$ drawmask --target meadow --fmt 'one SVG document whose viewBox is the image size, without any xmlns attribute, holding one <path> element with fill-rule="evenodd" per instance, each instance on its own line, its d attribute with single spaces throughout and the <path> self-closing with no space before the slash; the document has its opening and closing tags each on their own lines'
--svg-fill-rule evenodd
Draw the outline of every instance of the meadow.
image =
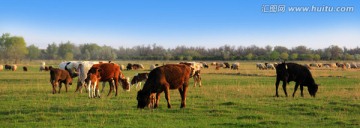
<svg viewBox="0 0 360 128">
<path fill-rule="evenodd" d="M 138 89 L 131 87 L 131 92 L 120 91 L 117 97 L 113 94 L 106 96 L 109 89 L 108 83 L 101 98 L 89 99 L 87 93 L 74 93 L 77 84 L 72 84 L 66 94 L 64 86 L 59 94 L 51 94 L 52 88 L 49 81 L 50 77 L 49 72 L 39 72 L 40 61 L 26 63 L 30 71 L 23 72 L 20 65 L 18 71 L 0 71 L 0 127 L 107 127 L 145 127 L 149 128 L 158 127 L 174 128 L 187 127 L 299 127 L 360 127 L 360 69 L 317 69 L 311 70 L 316 82 L 320 84 L 318 93 L 315 98 L 311 97 L 304 86 L 304 97 L 300 97 L 300 88 L 294 97 L 291 97 L 295 83 L 291 82 L 287 87 L 289 97 L 285 97 L 284 93 L 280 87 L 279 92 L 280 97 L 275 97 L 275 70 L 257 70 L 254 62 L 240 62 L 239 70 L 222 69 L 218 70 L 211 66 L 207 69 L 202 69 L 202 87 L 193 87 L 193 78 L 190 82 L 186 108 L 180 110 L 180 95 L 177 89 L 170 92 L 172 108 L 168 110 L 163 92 L 160 101 L 158 109 L 137 109 L 136 93 Z M 142 70 L 123 71 L 125 76 L 132 77 L 135 73 L 148 72 L 149 64 L 177 63 L 173 61 L 116 61 L 116 63 L 125 65 L 129 62 L 144 64 L 146 69 Z M 58 66 L 58 62 L 52 61 L 46 64 Z"/>
</svg>

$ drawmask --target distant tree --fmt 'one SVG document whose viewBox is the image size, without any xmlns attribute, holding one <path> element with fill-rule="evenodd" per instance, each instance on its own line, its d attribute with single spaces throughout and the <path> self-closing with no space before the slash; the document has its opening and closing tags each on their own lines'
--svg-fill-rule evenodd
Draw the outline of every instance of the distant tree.
<svg viewBox="0 0 360 128">
<path fill-rule="evenodd" d="M 53 44 L 48 44 L 48 46 L 46 50 L 46 53 L 47 57 L 45 58 L 50 59 L 58 59 L 58 50 L 59 48 L 55 42 L 51 43 Z"/>
<path fill-rule="evenodd" d="M 280 55 L 280 59 L 285 60 L 287 60 L 289 58 L 289 54 L 285 52 L 282 52 Z"/>
<path fill-rule="evenodd" d="M 288 53 L 289 51 L 289 49 L 285 47 L 281 46 L 275 46 L 274 49 L 274 51 L 276 51 L 280 53 Z"/>
<path fill-rule="evenodd" d="M 73 52 L 75 47 L 76 46 L 69 41 L 65 43 L 60 43 L 59 45 L 58 54 L 62 59 L 69 60 L 69 59 L 72 60 L 73 58 L 73 54 L 74 56 Z"/>
<path fill-rule="evenodd" d="M 252 60 L 253 58 L 253 54 L 251 53 L 248 54 L 244 57 L 248 60 Z"/>
<path fill-rule="evenodd" d="M 322 57 L 318 54 L 314 54 L 313 58 L 315 61 L 319 61 L 321 58 Z"/>
<path fill-rule="evenodd" d="M 279 59 L 280 55 L 280 53 L 276 51 L 272 51 L 270 54 L 270 59 L 273 60 Z"/>
<path fill-rule="evenodd" d="M 33 45 L 28 46 L 27 48 L 29 52 L 27 57 L 30 59 L 31 62 L 33 59 L 38 59 L 40 56 L 41 50 L 36 46 L 32 44 Z"/>
<path fill-rule="evenodd" d="M 28 53 L 28 51 L 26 47 L 26 43 L 23 37 L 15 36 L 10 36 L 10 34 L 3 34 L 2 38 L 0 40 L 1 40 L 0 44 L 2 48 L 1 49 L 2 54 L 4 54 L 4 57 L 8 60 L 15 60 L 14 63 L 18 63 L 18 61 L 24 58 Z"/>
<path fill-rule="evenodd" d="M 298 58 L 298 53 L 293 53 L 290 55 L 290 59 L 293 60 L 297 60 Z"/>
<path fill-rule="evenodd" d="M 351 54 L 347 53 L 344 55 L 344 59 L 347 60 L 354 60 L 355 59 L 354 55 L 349 55 Z"/>
</svg>

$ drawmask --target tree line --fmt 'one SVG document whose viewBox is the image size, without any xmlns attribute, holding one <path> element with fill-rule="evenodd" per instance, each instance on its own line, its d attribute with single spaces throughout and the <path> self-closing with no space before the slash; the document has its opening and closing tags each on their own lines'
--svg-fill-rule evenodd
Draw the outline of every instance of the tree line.
<svg viewBox="0 0 360 128">
<path fill-rule="evenodd" d="M 188 61 L 195 60 L 267 60 L 271 61 L 282 60 L 306 60 L 310 61 L 327 60 L 360 60 L 360 47 L 352 48 L 341 47 L 334 45 L 332 45 L 326 48 L 320 49 L 313 49 L 301 45 L 290 49 L 283 46 L 271 46 L 259 47 L 255 45 L 246 47 L 242 46 L 237 46 L 224 45 L 217 48 L 194 47 L 182 46 L 178 46 L 174 48 L 165 48 L 156 44 L 148 45 L 140 45 L 129 48 L 123 47 L 115 48 L 106 45 L 100 46 L 95 43 L 88 43 L 77 45 L 69 41 L 68 42 L 54 43 L 49 44 L 45 50 L 33 45 L 26 46 L 26 43 L 23 37 L 17 36 L 12 36 L 7 32 L 0 37 L 0 59 L 4 62 L 17 63 L 22 60 L 26 59 L 33 60 L 180 60 L 180 61 L 184 60 Z"/>
</svg>

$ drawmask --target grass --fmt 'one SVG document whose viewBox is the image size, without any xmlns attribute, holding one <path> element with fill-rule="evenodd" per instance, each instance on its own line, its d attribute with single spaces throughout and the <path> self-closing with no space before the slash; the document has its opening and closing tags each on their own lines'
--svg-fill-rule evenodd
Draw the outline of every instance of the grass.
<svg viewBox="0 0 360 128">
<path fill-rule="evenodd" d="M 240 69 L 236 71 L 224 69 L 216 70 L 213 66 L 202 71 L 203 87 L 193 87 L 193 80 L 190 80 L 190 85 L 187 97 L 187 105 L 186 109 L 180 109 L 180 96 L 177 90 L 170 91 L 172 108 L 168 109 L 166 105 L 166 101 L 163 93 L 160 100 L 159 109 L 137 109 L 136 92 L 134 86 L 130 92 L 120 91 L 116 98 L 113 93 L 108 98 L 104 92 L 101 99 L 88 99 L 87 94 L 74 93 L 75 85 L 71 86 L 69 92 L 65 93 L 64 86 L 60 94 L 52 94 L 49 79 L 49 72 L 39 72 L 36 64 L 28 64 L 29 72 L 17 71 L 0 71 L 0 127 L 151 127 L 222 127 L 360 127 L 360 89 L 359 70 L 323 69 L 311 70 L 317 83 L 321 84 L 316 98 L 310 97 L 305 86 L 304 91 L 305 97 L 301 98 L 299 89 L 294 97 L 285 97 L 283 91 L 279 90 L 280 97 L 275 97 L 275 70 L 256 70 L 254 62 L 241 62 Z M 131 76 L 138 72 L 147 72 L 145 71 L 123 71 L 126 76 Z M 137 63 L 144 63 L 145 67 L 153 63 L 163 63 L 155 61 L 141 61 Z M 287 87 L 288 94 L 293 93 L 294 82 Z M 117 63 L 125 64 L 129 62 L 122 61 Z"/>
</svg>

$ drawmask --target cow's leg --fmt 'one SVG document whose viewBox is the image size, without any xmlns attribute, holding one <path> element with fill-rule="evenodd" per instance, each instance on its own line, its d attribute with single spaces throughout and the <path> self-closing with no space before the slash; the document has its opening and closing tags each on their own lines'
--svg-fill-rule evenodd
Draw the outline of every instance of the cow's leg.
<svg viewBox="0 0 360 128">
<path fill-rule="evenodd" d="M 303 85 L 300 85 L 301 97 L 304 97 L 303 92 Z"/>
<path fill-rule="evenodd" d="M 184 108 L 186 105 L 186 95 L 187 87 L 183 86 L 183 87 L 178 89 L 181 96 L 181 104 L 180 108 Z"/>
<path fill-rule="evenodd" d="M 294 97 L 296 92 L 299 85 L 299 83 L 297 81 L 295 84 L 294 91 L 292 96 Z"/>
<path fill-rule="evenodd" d="M 278 97 L 279 97 L 278 93 L 278 89 L 280 80 L 276 80 L 276 85 L 275 83 L 276 87 L 276 92 L 275 96 Z"/>
<path fill-rule="evenodd" d="M 169 108 L 171 108 L 170 99 L 169 88 L 167 87 L 170 87 L 165 85 L 164 87 L 166 87 L 165 90 L 165 97 L 167 101 L 168 107 Z"/>
<path fill-rule="evenodd" d="M 196 79 L 196 76 L 193 77 L 194 80 L 194 87 L 196 87 L 197 79 Z M 180 88 L 179 88 L 180 89 Z M 180 91 L 180 90 L 179 90 Z"/>
<path fill-rule="evenodd" d="M 103 82 L 102 85 L 102 91 L 101 91 L 103 94 L 105 86 L 106 82 Z M 111 86 L 111 85 L 110 84 L 110 86 Z"/>
<path fill-rule="evenodd" d="M 154 106 L 155 109 L 156 107 L 157 109 L 158 105 L 160 98 L 160 93 L 158 91 L 156 94 L 156 100 Z"/>
<path fill-rule="evenodd" d="M 92 82 L 90 80 L 87 87 L 88 93 L 89 98 L 91 98 L 91 86 Z"/>
<path fill-rule="evenodd" d="M 199 87 L 203 86 L 202 85 L 201 81 L 201 77 L 199 75 Z"/>
<path fill-rule="evenodd" d="M 67 93 L 68 92 L 68 88 L 69 84 L 67 83 L 65 83 L 65 88 Z"/>
<path fill-rule="evenodd" d="M 59 83 L 59 88 L 58 92 L 59 94 L 62 87 L 62 83 L 60 81 Z"/>
<path fill-rule="evenodd" d="M 283 90 L 287 98 L 288 94 L 287 96 L 286 85 L 286 80 L 284 80 L 283 83 L 282 88 L 283 86 Z"/>
<path fill-rule="evenodd" d="M 112 91 L 114 88 L 112 81 L 109 81 L 109 83 L 110 87 L 109 92 L 107 96 L 109 96 Z"/>
<path fill-rule="evenodd" d="M 56 92 L 56 82 L 54 81 L 52 81 L 53 93 L 54 95 Z"/>
<path fill-rule="evenodd" d="M 115 88 L 115 96 L 119 95 L 118 94 L 118 87 L 119 83 L 118 79 L 114 79 L 113 82 L 115 82 L 115 86 L 114 84 Z"/>
</svg>

